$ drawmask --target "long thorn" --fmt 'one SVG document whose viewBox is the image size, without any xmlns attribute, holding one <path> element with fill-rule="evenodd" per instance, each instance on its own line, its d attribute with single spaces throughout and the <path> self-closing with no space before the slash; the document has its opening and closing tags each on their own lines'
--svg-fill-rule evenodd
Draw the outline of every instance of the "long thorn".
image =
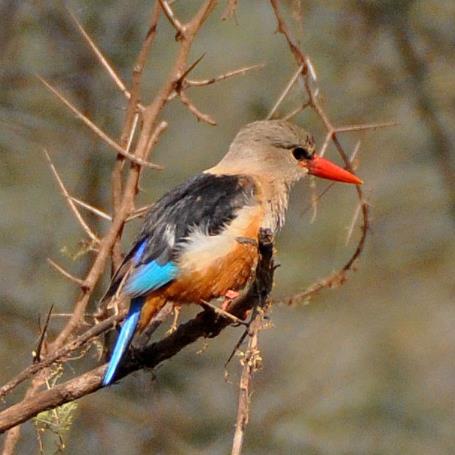
<svg viewBox="0 0 455 455">
<path fill-rule="evenodd" d="M 293 75 L 289 81 L 285 88 L 277 100 L 275 104 L 269 113 L 266 118 L 267 120 L 271 119 L 281 104 L 292 88 L 300 75 L 302 74 L 303 69 L 303 65 L 301 65 Z"/>
<path fill-rule="evenodd" d="M 192 80 L 186 79 L 184 86 L 187 87 L 193 87 L 205 86 L 213 84 L 239 75 L 240 76 L 244 75 L 248 72 L 257 69 L 263 68 L 266 64 L 257 64 L 233 70 L 215 77 L 203 80 Z"/>
<path fill-rule="evenodd" d="M 43 148 L 43 151 L 53 174 L 56 179 L 59 186 L 71 210 L 80 224 L 83 229 L 87 234 L 94 242 L 98 243 L 100 242 L 99 238 L 95 235 L 82 216 L 76 206 L 71 196 L 68 192 L 53 163 L 47 150 Z"/>
<path fill-rule="evenodd" d="M 372 123 L 368 124 L 352 125 L 337 127 L 334 130 L 335 133 L 340 133 L 353 132 L 365 130 L 371 130 L 383 128 L 392 127 L 399 125 L 399 122 L 390 121 L 392 122 Z"/>
<path fill-rule="evenodd" d="M 76 277 L 71 274 L 64 269 L 51 259 L 47 257 L 47 261 L 51 266 L 65 277 L 71 281 L 79 285 L 80 286 L 82 286 L 84 282 L 83 280 Z"/>
<path fill-rule="evenodd" d="M 67 7 L 67 11 L 70 16 L 74 22 L 77 28 L 92 50 L 102 65 L 106 70 L 111 78 L 118 87 L 120 89 L 127 99 L 131 99 L 131 93 L 127 90 L 126 86 L 111 65 L 86 31 L 73 12 Z"/>
<path fill-rule="evenodd" d="M 37 363 L 41 361 L 41 354 L 46 335 L 54 305 L 52 303 L 49 310 L 42 330 L 41 331 L 37 345 L 37 346 L 33 354 L 33 363 Z"/>
<path fill-rule="evenodd" d="M 355 226 L 361 211 L 362 204 L 360 203 L 359 203 L 356 208 L 355 212 L 349 227 L 347 233 L 345 244 L 346 246 L 348 245 L 352 235 Z"/>
<path fill-rule="evenodd" d="M 145 167 L 149 167 L 155 169 L 162 169 L 162 167 L 158 165 L 142 160 L 127 152 L 115 141 L 102 131 L 99 127 L 83 114 L 71 103 L 56 89 L 44 79 L 37 74 L 37 78 L 65 105 L 87 126 L 99 137 L 107 144 L 119 153 L 135 163 Z"/>
<path fill-rule="evenodd" d="M 73 201 L 78 205 L 93 213 L 101 218 L 105 219 L 109 221 L 112 221 L 112 217 L 103 211 L 92 206 L 84 202 L 73 196 L 70 196 Z"/>
</svg>

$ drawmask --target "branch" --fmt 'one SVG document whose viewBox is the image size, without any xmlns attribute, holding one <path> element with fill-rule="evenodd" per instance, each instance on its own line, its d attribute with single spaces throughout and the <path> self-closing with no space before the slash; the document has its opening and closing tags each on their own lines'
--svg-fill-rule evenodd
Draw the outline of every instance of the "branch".
<svg viewBox="0 0 455 455">
<path fill-rule="evenodd" d="M 207 338 L 214 338 L 224 329 L 232 323 L 231 319 L 220 316 L 216 311 L 204 310 L 191 320 L 179 326 L 175 332 L 154 343 L 148 344 L 129 353 L 117 375 L 117 381 L 139 369 L 148 368 L 154 368 L 165 360 L 174 356 L 184 348 L 202 337 Z M 94 392 L 99 389 L 106 365 L 95 368 L 91 371 L 48 390 L 37 393 L 12 406 L 0 413 L 0 434 L 28 420 L 39 413 L 56 407 Z M 273 257 L 273 245 L 270 231 L 266 230 L 261 232 L 259 243 L 261 256 L 258 266 L 255 283 L 246 294 L 230 302 L 226 310 L 238 318 L 244 318 L 246 312 L 258 306 L 267 301 L 273 285 L 274 266 Z M 30 366 L 27 375 L 51 364 L 51 357 L 37 364 Z M 85 342 L 95 333 L 100 331 L 100 326 L 107 323 L 107 319 L 91 329 L 91 333 L 87 333 L 84 337 Z M 11 384 L 0 388 L 0 396 L 4 395 L 6 389 L 11 390 Z M 67 347 L 65 353 L 69 352 Z M 25 376 L 24 372 L 21 377 Z"/>
<path fill-rule="evenodd" d="M 108 221 L 112 221 L 112 217 L 103 211 L 95 207 L 94 207 L 87 203 L 73 196 L 70 196 L 70 198 L 73 202 L 81 207 L 82 207 L 101 218 L 108 220 Z"/>
<path fill-rule="evenodd" d="M 277 31 L 283 34 L 294 57 L 299 67 L 302 67 L 301 74 L 306 75 L 308 71 L 307 59 L 305 55 L 294 41 L 290 34 L 288 27 L 281 14 L 278 4 L 278 0 L 270 0 L 271 5 L 274 11 L 275 16 L 277 21 Z"/>
<path fill-rule="evenodd" d="M 75 339 L 60 349 L 55 351 L 39 362 L 33 364 L 26 368 L 14 378 L 0 388 L 0 398 L 4 397 L 16 387 L 26 380 L 32 377 L 42 370 L 63 359 L 64 357 L 78 349 L 95 337 L 96 337 L 113 327 L 117 323 L 121 322 L 124 318 L 126 314 L 126 310 L 109 318 L 97 324 Z"/>
<path fill-rule="evenodd" d="M 308 99 L 307 103 L 317 114 L 327 130 L 325 139 L 319 155 L 323 156 L 331 140 L 345 163 L 345 168 L 353 172 L 352 164 L 338 138 L 337 134 L 386 127 L 396 125 L 392 122 L 358 125 L 351 125 L 339 127 L 334 126 L 318 100 L 319 90 L 313 91 L 310 82 L 310 77 L 314 82 L 318 79 L 314 68 L 310 61 L 291 38 L 289 30 L 280 12 L 277 0 L 270 0 L 278 25 L 278 31 L 283 34 L 298 66 L 301 70 Z M 316 294 L 325 288 L 330 288 L 341 285 L 346 281 L 348 272 L 351 271 L 363 251 L 369 227 L 369 209 L 361 187 L 357 184 L 356 189 L 359 202 L 359 211 L 362 215 L 361 235 L 355 250 L 349 259 L 341 269 L 314 283 L 302 292 L 285 299 L 286 304 L 292 304 L 303 301 Z M 350 231 L 352 231 L 358 215 L 354 214 L 354 218 Z M 284 91 L 286 97 L 290 89 Z M 280 97 L 280 103 L 284 97 Z"/>
<path fill-rule="evenodd" d="M 100 240 L 97 235 L 93 233 L 93 232 L 84 219 L 77 208 L 72 198 L 66 189 L 63 182 L 58 173 L 51 159 L 49 154 L 45 148 L 43 151 L 53 174 L 70 208 L 79 223 L 83 229 L 89 237 L 95 244 L 99 244 Z"/>
<path fill-rule="evenodd" d="M 60 266 L 52 260 L 49 258 L 47 258 L 48 263 L 56 270 L 66 278 L 80 286 L 84 285 L 83 284 L 83 280 L 80 279 L 74 276 L 65 270 Z"/>
<path fill-rule="evenodd" d="M 256 69 L 260 69 L 264 67 L 264 64 L 257 64 L 248 66 L 227 72 L 218 76 L 211 78 L 203 80 L 195 80 L 185 79 L 183 83 L 183 88 L 192 87 L 197 87 L 210 85 L 236 76 L 243 76 L 248 72 Z"/>
<path fill-rule="evenodd" d="M 388 122 L 383 122 L 364 124 L 355 125 L 341 126 L 334 129 L 335 133 L 354 132 L 362 131 L 367 130 L 374 130 L 383 128 L 392 127 L 399 125 L 399 122 L 390 121 Z"/>
<path fill-rule="evenodd" d="M 166 0 L 159 0 L 159 2 L 167 18 L 171 24 L 175 29 L 177 32 L 176 40 L 180 39 L 184 34 L 186 29 L 186 28 L 178 19 L 169 5 Z"/>
<path fill-rule="evenodd" d="M 83 114 L 56 89 L 44 79 L 37 74 L 37 78 L 64 104 L 85 124 L 102 140 L 120 154 L 131 161 L 141 166 L 161 170 L 163 166 L 148 162 L 129 153 L 124 149 L 105 133 L 86 116 Z"/>
<path fill-rule="evenodd" d="M 73 12 L 68 8 L 67 9 L 68 13 L 74 22 L 76 27 L 88 44 L 90 48 L 94 53 L 103 68 L 105 68 L 107 72 L 111 78 L 128 100 L 131 98 L 131 94 L 127 89 L 125 84 L 109 62 L 94 42 L 90 36 L 85 30 L 80 22 Z"/>
<path fill-rule="evenodd" d="M 214 126 L 217 124 L 215 120 L 208 114 L 202 113 L 192 102 L 188 96 L 184 91 L 179 91 L 178 94 L 181 101 L 189 110 L 189 111 L 195 115 L 198 120 L 202 121 L 211 125 Z"/>
<path fill-rule="evenodd" d="M 243 367 L 239 387 L 239 396 L 238 409 L 232 448 L 231 455 L 240 455 L 242 450 L 246 427 L 249 420 L 249 413 L 251 398 L 251 388 L 254 372 L 260 368 L 262 360 L 260 354 L 258 343 L 258 334 L 263 326 L 263 312 L 262 308 L 255 308 L 253 311 L 255 312 L 250 327 L 250 337 L 246 351 L 241 361 Z"/>
<path fill-rule="evenodd" d="M 270 111 L 266 118 L 267 120 L 271 119 L 276 112 L 278 108 L 289 93 L 292 88 L 299 77 L 302 73 L 304 67 L 301 65 L 296 71 L 289 81 L 285 88 Z"/>
</svg>

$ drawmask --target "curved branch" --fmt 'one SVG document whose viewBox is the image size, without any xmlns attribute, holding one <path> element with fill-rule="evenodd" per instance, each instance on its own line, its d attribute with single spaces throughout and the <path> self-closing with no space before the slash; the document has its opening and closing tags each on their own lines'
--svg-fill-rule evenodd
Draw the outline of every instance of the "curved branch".
<svg viewBox="0 0 455 455">
<path fill-rule="evenodd" d="M 291 37 L 288 27 L 281 14 L 278 4 L 278 0 L 270 0 L 278 25 L 278 31 L 283 34 L 298 66 L 302 77 L 303 77 L 305 89 L 308 97 L 308 104 L 316 113 L 324 125 L 327 131 L 326 138 L 320 154 L 323 155 L 331 139 L 345 164 L 346 169 L 352 172 L 352 167 L 351 162 L 347 154 L 343 148 L 336 134 L 361 129 L 372 129 L 377 127 L 392 126 L 388 123 L 384 124 L 350 125 L 337 128 L 329 118 L 318 100 L 318 89 L 314 92 L 310 83 L 310 76 L 314 81 L 316 78 L 316 74 L 308 58 Z M 286 304 L 294 304 L 305 300 L 322 290 L 322 289 L 336 287 L 344 283 L 347 279 L 347 275 L 349 271 L 353 270 L 355 263 L 359 258 L 364 248 L 369 226 L 369 206 L 365 199 L 361 186 L 356 184 L 356 189 L 363 220 L 361 228 L 361 236 L 353 253 L 349 259 L 341 269 L 315 282 L 304 291 L 285 299 Z M 280 97 L 280 102 L 285 97 Z M 310 67 L 311 71 L 307 71 Z M 289 90 L 285 90 L 285 94 Z"/>
<path fill-rule="evenodd" d="M 140 369 L 147 368 L 153 368 L 164 361 L 174 356 L 184 348 L 201 338 L 212 338 L 217 336 L 223 329 L 232 324 L 232 319 L 220 316 L 217 312 L 210 310 L 204 310 L 189 321 L 180 325 L 175 332 L 154 343 L 149 343 L 130 352 L 117 376 L 118 380 Z M 28 420 L 41 412 L 54 408 L 92 393 L 101 388 L 101 382 L 106 365 L 103 365 L 66 382 L 44 391 L 36 393 L 0 413 L 0 434 Z M 256 280 L 246 294 L 232 301 L 228 306 L 227 311 L 238 318 L 244 318 L 246 312 L 266 301 L 272 289 L 274 272 L 273 251 L 273 240 L 269 230 L 263 230 L 259 240 L 259 247 L 261 255 L 256 274 Z"/>
</svg>

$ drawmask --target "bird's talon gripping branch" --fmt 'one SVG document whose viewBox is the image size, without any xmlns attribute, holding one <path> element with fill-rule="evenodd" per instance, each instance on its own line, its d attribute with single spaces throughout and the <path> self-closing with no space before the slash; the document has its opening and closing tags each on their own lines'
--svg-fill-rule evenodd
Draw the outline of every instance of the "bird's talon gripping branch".
<svg viewBox="0 0 455 455">
<path fill-rule="evenodd" d="M 348 171 L 315 154 L 314 140 L 307 132 L 295 125 L 282 120 L 269 120 L 250 123 L 240 130 L 223 159 L 215 166 L 190 179 L 165 195 L 152 207 L 145 217 L 143 226 L 132 248 L 115 274 L 106 296 L 107 300 L 116 296 L 131 300 L 129 312 L 123 324 L 103 380 L 103 386 L 113 383 L 119 365 L 136 331 L 146 328 L 167 302 L 186 303 L 209 302 L 214 299 L 224 298 L 223 307 L 214 311 L 241 325 L 247 324 L 224 309 L 253 281 L 260 256 L 273 250 L 272 240 L 284 222 L 290 188 L 301 178 L 308 174 L 332 180 L 355 184 L 362 183 L 360 179 Z M 270 237 L 270 245 L 263 252 L 256 241 L 262 237 Z"/>
<path fill-rule="evenodd" d="M 221 310 L 225 312 L 228 312 L 229 305 L 237 298 L 241 295 L 238 291 L 230 290 L 229 290 L 224 294 L 224 299 L 221 305 Z"/>
<path fill-rule="evenodd" d="M 228 290 L 225 294 L 225 298 L 230 301 L 231 301 L 239 297 L 240 293 L 237 291 L 232 290 Z"/>
<path fill-rule="evenodd" d="M 169 335 L 173 333 L 177 330 L 178 324 L 179 319 L 181 310 L 181 305 L 179 304 L 174 304 L 173 307 L 173 312 L 174 314 L 173 321 L 170 327 L 166 333 Z"/>
</svg>

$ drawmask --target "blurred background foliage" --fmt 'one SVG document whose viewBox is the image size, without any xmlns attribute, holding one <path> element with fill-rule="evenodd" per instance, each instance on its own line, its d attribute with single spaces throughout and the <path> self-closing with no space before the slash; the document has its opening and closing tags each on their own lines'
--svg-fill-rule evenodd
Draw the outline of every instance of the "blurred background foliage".
<svg viewBox="0 0 455 455">
<path fill-rule="evenodd" d="M 341 142 L 350 150 L 361 139 L 359 174 L 364 178 L 373 218 L 368 244 L 357 271 L 343 288 L 324 292 L 305 306 L 274 305 L 272 315 L 273 327 L 260 335 L 264 366 L 255 379 L 251 420 L 247 432 L 245 454 L 455 454 L 455 346 L 454 265 L 455 183 L 454 179 L 455 65 L 454 2 L 450 0 L 330 1 L 286 1 L 288 18 L 317 71 L 325 107 L 336 124 L 397 120 L 400 126 L 390 129 L 344 135 Z M 0 147 L 1 321 L 0 341 L 1 383 L 29 364 L 39 331 L 38 321 L 54 303 L 56 313 L 69 312 L 77 289 L 48 267 L 48 256 L 82 277 L 91 253 L 79 255 L 82 232 L 73 220 L 43 158 L 42 146 L 49 150 L 68 187 L 78 197 L 100 207 L 110 207 L 110 172 L 114 155 L 74 118 L 35 78 L 35 72 L 52 81 L 86 113 L 113 136 L 118 138 L 125 102 L 80 37 L 61 2 L 4 0 L 0 5 Z M 96 453 L 123 454 L 223 454 L 229 452 L 236 412 L 238 361 L 229 365 L 229 381 L 224 380 L 224 364 L 241 332 L 231 328 L 216 339 L 194 345 L 158 369 L 154 382 L 150 373 L 137 373 L 119 385 L 81 400 L 65 437 L 68 454 Z M 264 69 L 190 93 L 196 104 L 218 120 L 217 128 L 200 123 L 176 101 L 163 114 L 170 124 L 152 159 L 167 167 L 163 172 L 147 171 L 142 179 L 141 203 L 149 203 L 180 181 L 218 161 L 241 124 L 265 117 L 296 67 L 281 35 L 275 34 L 275 21 L 268 1 L 240 1 L 235 20 L 221 21 L 223 2 L 203 29 L 193 49 L 193 59 L 207 53 L 192 77 L 210 77 L 251 63 L 266 63 Z M 319 203 L 317 218 L 312 224 L 308 181 L 295 190 L 287 223 L 278 241 L 279 267 L 274 295 L 277 302 L 340 266 L 353 249 L 355 238 L 345 246 L 347 230 L 356 207 L 354 189 L 337 184 Z M 125 80 L 129 80 L 132 66 L 145 33 L 151 1 L 66 1 Z M 173 29 L 163 19 L 146 70 L 143 97 L 148 100 L 166 75 L 176 51 Z M 34 427 L 27 423 L 17 453 L 37 453 Z M 314 114 L 306 111 L 295 120 L 313 131 L 321 145 L 324 131 Z M 177 1 L 173 4 L 180 17 L 188 17 L 199 1 Z M 297 87 L 279 112 L 286 113 L 302 100 L 302 87 Z M 95 362 L 95 353 L 74 366 L 76 372 Z M 87 216 L 100 233 L 109 227 L 102 221 Z M 54 318 L 50 330 L 57 331 L 62 319 Z M 53 453 L 55 441 L 49 436 L 47 453 Z M 138 222 L 131 226 L 124 242 L 138 227 Z M 22 389 L 6 401 L 19 399 Z"/>
</svg>

